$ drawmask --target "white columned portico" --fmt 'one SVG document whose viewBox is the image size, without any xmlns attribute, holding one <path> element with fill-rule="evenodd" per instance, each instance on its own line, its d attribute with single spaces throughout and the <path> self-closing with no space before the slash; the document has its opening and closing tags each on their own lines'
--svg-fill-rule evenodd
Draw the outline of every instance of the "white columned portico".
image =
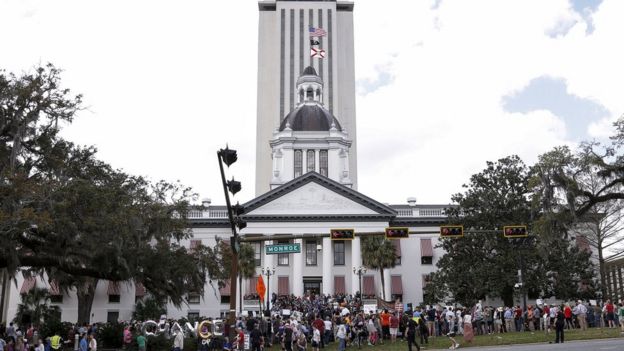
<svg viewBox="0 0 624 351">
<path fill-rule="evenodd" d="M 332 277 L 333 277 L 332 271 L 333 255 L 332 240 L 328 237 L 323 237 L 322 240 L 322 294 L 332 294 L 334 290 Z"/>
<path fill-rule="evenodd" d="M 352 276 L 351 289 L 352 294 L 355 294 L 359 289 L 359 277 L 357 274 L 353 274 L 353 268 L 358 269 L 362 265 L 361 252 L 361 246 L 360 237 L 356 236 L 351 242 L 351 248 L 352 268 L 351 272 Z"/>
<path fill-rule="evenodd" d="M 384 273 L 384 285 L 383 290 L 385 297 L 386 302 L 391 300 L 391 279 L 390 270 L 385 268 Z"/>
<path fill-rule="evenodd" d="M 292 285 L 293 289 L 292 293 L 296 296 L 303 296 L 303 253 L 304 249 L 303 244 L 303 239 L 295 239 L 294 242 L 299 244 L 301 248 L 301 252 L 292 254 L 293 264 L 293 278 Z"/>
</svg>

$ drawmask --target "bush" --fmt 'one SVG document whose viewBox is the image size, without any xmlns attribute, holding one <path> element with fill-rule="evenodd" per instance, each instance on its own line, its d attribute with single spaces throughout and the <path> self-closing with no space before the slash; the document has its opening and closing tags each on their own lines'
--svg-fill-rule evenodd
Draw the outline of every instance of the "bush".
<svg viewBox="0 0 624 351">
<path fill-rule="evenodd" d="M 121 348 L 123 343 L 123 338 L 124 324 L 116 322 L 112 323 L 107 323 L 101 326 L 98 330 L 98 344 L 105 348 Z"/>
<path fill-rule="evenodd" d="M 50 320 L 43 324 L 39 329 L 39 333 L 42 338 L 51 337 L 57 334 L 60 336 L 65 337 L 68 330 L 72 328 L 72 324 L 67 322 L 62 322 L 59 320 Z"/>
</svg>

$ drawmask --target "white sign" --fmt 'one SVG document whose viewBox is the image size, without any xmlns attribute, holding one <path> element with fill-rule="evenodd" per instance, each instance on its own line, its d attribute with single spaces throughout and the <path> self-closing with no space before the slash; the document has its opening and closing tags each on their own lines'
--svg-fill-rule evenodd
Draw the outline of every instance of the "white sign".
<svg viewBox="0 0 624 351">
<path fill-rule="evenodd" d="M 363 310 L 365 314 L 367 314 L 376 313 L 377 309 L 377 305 L 375 304 L 364 304 L 363 306 Z"/>
</svg>

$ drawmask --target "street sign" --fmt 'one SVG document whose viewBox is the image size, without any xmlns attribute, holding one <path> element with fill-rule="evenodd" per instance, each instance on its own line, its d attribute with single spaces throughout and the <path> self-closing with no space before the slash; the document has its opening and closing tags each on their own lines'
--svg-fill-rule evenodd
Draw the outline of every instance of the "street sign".
<svg viewBox="0 0 624 351">
<path fill-rule="evenodd" d="M 294 243 L 292 244 L 284 244 L 270 245 L 266 245 L 266 254 L 274 254 L 295 253 L 300 253 L 301 251 L 301 247 L 299 243 Z"/>
</svg>

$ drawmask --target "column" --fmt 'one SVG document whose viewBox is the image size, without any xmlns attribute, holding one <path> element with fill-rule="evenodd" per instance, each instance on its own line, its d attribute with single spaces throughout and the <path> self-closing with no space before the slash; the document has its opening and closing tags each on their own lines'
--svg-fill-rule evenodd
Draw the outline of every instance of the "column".
<svg viewBox="0 0 624 351">
<path fill-rule="evenodd" d="M 333 249 L 331 239 L 328 237 L 323 237 L 322 240 L 322 294 L 333 294 L 334 290 L 333 281 L 332 267 L 333 263 Z"/>
<path fill-rule="evenodd" d="M 361 248 L 360 237 L 356 236 L 351 242 L 351 265 L 352 267 L 350 272 L 346 272 L 352 274 L 351 291 L 354 295 L 359 289 L 359 279 L 358 275 L 353 273 L 353 268 L 358 268 L 362 265 L 361 252 Z"/>
<path fill-rule="evenodd" d="M 385 284 L 383 288 L 385 296 L 385 300 L 388 301 L 392 300 L 391 299 L 391 277 L 390 270 L 385 268 L 384 273 L 384 282 Z"/>
<path fill-rule="evenodd" d="M 268 282 L 266 274 L 263 278 L 265 282 L 266 286 L 266 298 L 269 299 L 265 301 L 270 301 L 272 291 L 277 291 L 271 287 L 278 283 L 276 282 L 277 278 L 276 275 L 271 275 Z M 266 245 L 272 245 L 273 241 L 265 241 L 265 247 L 264 264 L 263 268 L 272 270 L 275 265 L 274 260 L 275 255 L 271 254 L 271 255 L 266 254 Z"/>
<path fill-rule="evenodd" d="M 292 264 L 293 268 L 292 283 L 292 293 L 296 296 L 303 296 L 303 253 L 304 249 L 303 244 L 303 239 L 295 239 L 294 242 L 299 244 L 302 252 L 292 254 L 293 263 Z"/>
</svg>

